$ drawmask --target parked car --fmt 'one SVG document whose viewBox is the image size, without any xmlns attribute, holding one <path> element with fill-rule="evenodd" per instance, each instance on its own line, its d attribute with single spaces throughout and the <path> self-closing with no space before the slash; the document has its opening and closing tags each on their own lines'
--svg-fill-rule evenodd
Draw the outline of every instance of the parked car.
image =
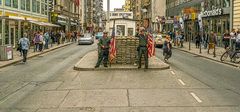
<svg viewBox="0 0 240 112">
<path fill-rule="evenodd" d="M 155 47 L 162 48 L 163 47 L 164 39 L 165 41 L 165 36 L 161 34 L 160 35 L 156 35 L 155 38 Z"/>
<path fill-rule="evenodd" d="M 90 45 L 94 43 L 94 38 L 92 34 L 90 33 L 85 33 L 83 36 L 82 34 L 78 40 L 78 43 L 79 45 L 84 44 L 90 44 Z"/>
<path fill-rule="evenodd" d="M 98 39 L 102 38 L 103 36 L 103 32 L 97 32 L 95 38 Z"/>
</svg>

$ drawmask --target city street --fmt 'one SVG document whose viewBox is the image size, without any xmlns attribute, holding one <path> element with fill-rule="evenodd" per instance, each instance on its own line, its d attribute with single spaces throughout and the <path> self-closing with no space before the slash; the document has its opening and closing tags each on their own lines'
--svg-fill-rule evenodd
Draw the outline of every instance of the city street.
<svg viewBox="0 0 240 112">
<path fill-rule="evenodd" d="M 27 64 L 18 64 L 0 69 L 0 112 L 239 112 L 240 108 L 240 70 L 237 68 L 208 60 L 197 56 L 185 53 L 177 50 L 173 50 L 173 56 L 169 61 L 171 69 L 159 71 L 145 71 L 141 70 L 137 71 L 73 71 L 73 66 L 87 53 L 96 49 L 96 44 L 90 46 L 86 45 L 78 46 L 74 44 L 64 48 L 56 50 L 29 60 Z M 162 49 L 156 49 L 157 57 L 162 58 Z"/>
</svg>

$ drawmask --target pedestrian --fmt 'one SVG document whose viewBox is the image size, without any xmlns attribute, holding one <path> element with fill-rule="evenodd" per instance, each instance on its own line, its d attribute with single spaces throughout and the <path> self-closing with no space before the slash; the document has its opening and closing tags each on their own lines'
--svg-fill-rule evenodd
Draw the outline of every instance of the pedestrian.
<svg viewBox="0 0 240 112">
<path fill-rule="evenodd" d="M 44 48 L 46 49 L 50 48 L 48 46 L 50 38 L 49 32 L 48 31 L 44 33 L 44 36 L 45 44 Z"/>
<path fill-rule="evenodd" d="M 223 39 L 222 39 L 224 46 L 225 50 L 228 46 L 229 48 L 230 38 L 230 34 L 228 30 L 227 29 L 223 35 Z"/>
<path fill-rule="evenodd" d="M 39 37 L 40 40 L 39 45 L 39 51 L 42 52 L 43 50 L 44 40 L 43 36 L 43 32 L 40 32 Z"/>
<path fill-rule="evenodd" d="M 207 49 L 208 45 L 209 36 L 208 35 L 206 31 L 203 37 L 204 49 Z"/>
<path fill-rule="evenodd" d="M 201 37 L 199 33 L 197 33 L 195 38 L 195 42 L 196 48 L 200 48 Z"/>
<path fill-rule="evenodd" d="M 177 30 L 176 32 L 176 43 L 178 47 L 180 47 L 182 36 Z"/>
<path fill-rule="evenodd" d="M 230 34 L 230 46 L 233 50 L 236 44 L 236 38 L 237 34 L 235 30 L 234 28 Z"/>
<path fill-rule="evenodd" d="M 138 69 L 142 68 L 141 67 L 142 61 L 141 63 L 142 55 L 144 55 L 145 67 L 145 69 L 148 69 L 148 52 L 147 47 L 148 41 L 147 37 L 145 33 L 145 29 L 144 27 L 140 27 L 139 35 L 137 36 L 139 39 L 139 45 L 137 50 L 138 52 Z"/>
<path fill-rule="evenodd" d="M 236 42 L 236 50 L 240 50 L 240 31 L 238 29 L 237 33 Z"/>
<path fill-rule="evenodd" d="M 217 38 L 214 32 L 211 32 L 210 35 L 209 39 L 208 52 L 209 55 L 210 48 L 211 49 L 215 50 L 213 52 L 214 57 L 217 55 L 215 54 L 216 52 Z"/>
<path fill-rule="evenodd" d="M 180 41 L 180 47 L 183 48 L 184 38 L 184 33 L 182 31 Z"/>
<path fill-rule="evenodd" d="M 35 46 L 34 51 L 34 52 L 38 52 L 39 51 L 40 37 L 40 32 L 36 32 L 35 35 L 34 40 L 33 41 Z"/>
<path fill-rule="evenodd" d="M 60 31 L 57 31 L 56 36 L 57 45 L 60 45 L 61 35 Z"/>
<path fill-rule="evenodd" d="M 95 68 L 98 68 L 102 62 L 103 61 L 104 68 L 105 67 L 109 67 L 107 66 L 109 54 L 109 47 L 111 39 L 109 38 L 108 38 L 107 34 L 108 36 L 108 32 L 104 32 L 103 38 L 100 39 L 98 45 L 100 49 L 99 53 L 100 53 L 98 57 L 98 60 L 96 64 Z"/>
<path fill-rule="evenodd" d="M 21 38 L 18 40 L 18 44 L 17 51 L 19 51 L 20 55 L 21 58 L 22 55 L 22 49 L 20 44 L 20 40 Z"/>
<path fill-rule="evenodd" d="M 22 38 L 20 39 L 19 44 L 20 46 L 21 44 L 21 47 L 23 55 L 23 63 L 26 63 L 27 61 L 27 55 L 30 44 L 29 39 L 27 37 L 27 33 L 24 33 Z"/>
<path fill-rule="evenodd" d="M 164 61 L 166 62 L 172 55 L 172 49 L 171 51 L 172 48 L 171 39 L 169 35 L 167 35 L 165 40 L 163 44 L 163 51 Z"/>
</svg>

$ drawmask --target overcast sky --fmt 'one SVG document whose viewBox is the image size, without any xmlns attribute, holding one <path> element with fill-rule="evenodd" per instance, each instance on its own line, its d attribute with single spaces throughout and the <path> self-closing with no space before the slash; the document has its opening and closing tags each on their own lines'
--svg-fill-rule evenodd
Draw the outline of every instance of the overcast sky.
<svg viewBox="0 0 240 112">
<path fill-rule="evenodd" d="M 125 4 L 125 0 L 110 0 L 110 10 L 113 11 L 115 7 L 116 8 L 122 8 L 122 4 L 123 6 Z M 103 6 L 105 11 L 107 11 L 107 0 L 103 0 Z"/>
</svg>

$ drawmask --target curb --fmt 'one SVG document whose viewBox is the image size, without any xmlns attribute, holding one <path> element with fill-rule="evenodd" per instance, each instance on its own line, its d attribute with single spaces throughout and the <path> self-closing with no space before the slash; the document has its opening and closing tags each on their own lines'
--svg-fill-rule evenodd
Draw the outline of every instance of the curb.
<svg viewBox="0 0 240 112">
<path fill-rule="evenodd" d="M 186 53 L 187 53 L 199 56 L 199 57 L 203 57 L 203 58 L 211 60 L 217 62 L 229 65 L 235 67 L 240 67 L 240 66 L 238 66 L 234 64 L 226 62 L 221 62 L 223 61 L 213 59 L 205 56 L 203 56 L 199 54 L 193 53 L 189 51 L 184 50 L 179 48 L 173 48 L 181 51 L 182 51 Z"/>
<path fill-rule="evenodd" d="M 43 52 L 35 54 L 31 56 L 26 57 L 29 59 L 30 59 L 40 55 L 45 54 L 49 52 L 53 51 L 57 49 L 63 48 L 63 47 L 71 45 L 73 43 L 68 43 L 66 44 L 65 44 L 61 46 L 56 47 Z M 22 59 L 18 59 L 18 60 L 12 62 L 4 65 L 0 66 L 0 69 L 14 64 L 18 63 L 22 61 Z"/>
<path fill-rule="evenodd" d="M 135 68 L 110 68 L 112 67 L 106 68 L 81 68 L 74 66 L 74 68 L 73 69 L 77 71 L 137 71 L 141 70 L 148 71 L 156 71 L 170 69 L 170 66 L 168 66 L 160 68 L 148 68 L 147 70 L 142 68 L 141 69 Z"/>
</svg>

